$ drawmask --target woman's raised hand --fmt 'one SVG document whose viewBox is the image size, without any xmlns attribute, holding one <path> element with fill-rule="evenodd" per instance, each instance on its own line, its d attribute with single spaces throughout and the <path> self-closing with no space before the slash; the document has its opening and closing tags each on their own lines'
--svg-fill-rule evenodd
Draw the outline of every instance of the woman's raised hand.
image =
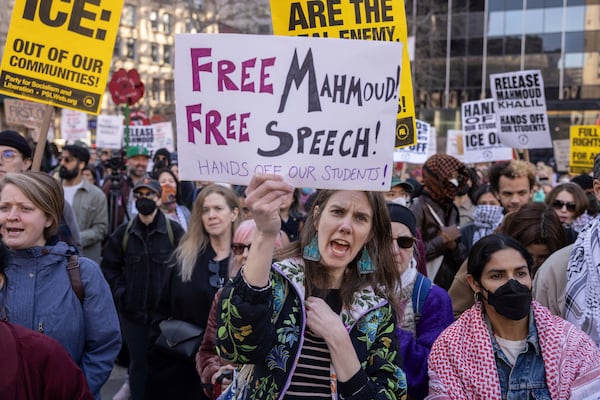
<svg viewBox="0 0 600 400">
<path fill-rule="evenodd" d="M 278 175 L 266 174 L 255 174 L 252 179 L 246 190 L 246 204 L 250 209 L 258 231 L 264 235 L 271 235 L 276 236 L 281 229 L 281 222 L 279 214 L 279 210 L 282 204 L 288 199 L 290 194 L 294 192 L 294 187 L 284 182 L 282 177 Z"/>
</svg>

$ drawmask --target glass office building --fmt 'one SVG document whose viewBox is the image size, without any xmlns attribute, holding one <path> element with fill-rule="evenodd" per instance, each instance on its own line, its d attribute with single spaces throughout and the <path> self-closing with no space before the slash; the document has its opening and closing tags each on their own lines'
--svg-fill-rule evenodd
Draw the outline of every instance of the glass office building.
<svg viewBox="0 0 600 400">
<path fill-rule="evenodd" d="M 447 129 L 460 129 L 460 107 L 462 102 L 490 98 L 489 75 L 494 73 L 533 69 L 542 70 L 552 139 L 568 139 L 570 125 L 594 125 L 600 123 L 600 0 L 446 0 L 406 0 L 408 35 L 413 37 L 415 45 L 412 67 L 417 117 L 435 125 L 439 134 L 444 135 Z M 551 150 L 536 150 L 532 154 L 543 160 L 551 155 Z"/>
</svg>

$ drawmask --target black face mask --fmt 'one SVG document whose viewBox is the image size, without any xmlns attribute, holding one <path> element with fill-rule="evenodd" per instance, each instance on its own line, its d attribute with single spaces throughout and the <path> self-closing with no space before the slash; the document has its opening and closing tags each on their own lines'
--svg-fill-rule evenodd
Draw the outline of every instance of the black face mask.
<svg viewBox="0 0 600 400">
<path fill-rule="evenodd" d="M 137 211 L 142 215 L 146 216 L 151 214 L 155 211 L 157 207 L 155 201 L 151 199 L 145 198 L 141 198 L 135 201 L 137 202 L 135 203 Z"/>
<path fill-rule="evenodd" d="M 497 289 L 493 293 L 484 288 L 487 293 L 487 298 L 488 304 L 492 305 L 499 314 L 511 320 L 521 320 L 529 314 L 531 306 L 532 296 L 532 292 L 527 286 L 523 285 L 514 279 L 510 279 L 508 282 Z"/>
<path fill-rule="evenodd" d="M 77 177 L 80 171 L 79 170 L 79 166 L 76 166 L 74 169 L 70 170 L 63 166 L 59 168 L 59 177 L 62 179 L 67 180 L 71 180 Z"/>
<path fill-rule="evenodd" d="M 470 188 L 468 185 L 464 185 L 460 187 L 459 187 L 456 192 L 457 196 L 461 196 L 466 194 L 469 192 Z"/>
</svg>

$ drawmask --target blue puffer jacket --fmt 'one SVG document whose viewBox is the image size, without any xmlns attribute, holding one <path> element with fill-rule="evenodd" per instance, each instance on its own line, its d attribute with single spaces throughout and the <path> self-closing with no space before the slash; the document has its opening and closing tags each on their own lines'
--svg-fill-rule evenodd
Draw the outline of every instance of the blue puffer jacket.
<svg viewBox="0 0 600 400">
<path fill-rule="evenodd" d="M 68 252 L 75 250 L 62 241 L 53 246 L 36 247 L 24 250 L 11 250 L 9 263 L 6 272 L 7 283 L 0 293 L 0 304 L 4 304 L 9 321 L 48 335 L 61 343 L 84 372 L 91 391 L 98 398 L 102 386 L 110 375 L 114 361 L 121 347 L 120 326 L 110 289 L 98 265 L 93 261 L 79 256 L 79 263 L 85 296 L 82 305 L 73 290 L 66 268 Z"/>
</svg>

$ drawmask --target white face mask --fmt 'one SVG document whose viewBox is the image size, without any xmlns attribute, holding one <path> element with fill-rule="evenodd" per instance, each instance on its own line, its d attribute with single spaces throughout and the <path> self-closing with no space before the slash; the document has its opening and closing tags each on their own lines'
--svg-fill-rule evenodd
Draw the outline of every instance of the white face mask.
<svg viewBox="0 0 600 400">
<path fill-rule="evenodd" d="M 392 202 L 408 208 L 412 202 L 411 201 L 410 197 L 401 196 L 392 200 Z"/>
</svg>

